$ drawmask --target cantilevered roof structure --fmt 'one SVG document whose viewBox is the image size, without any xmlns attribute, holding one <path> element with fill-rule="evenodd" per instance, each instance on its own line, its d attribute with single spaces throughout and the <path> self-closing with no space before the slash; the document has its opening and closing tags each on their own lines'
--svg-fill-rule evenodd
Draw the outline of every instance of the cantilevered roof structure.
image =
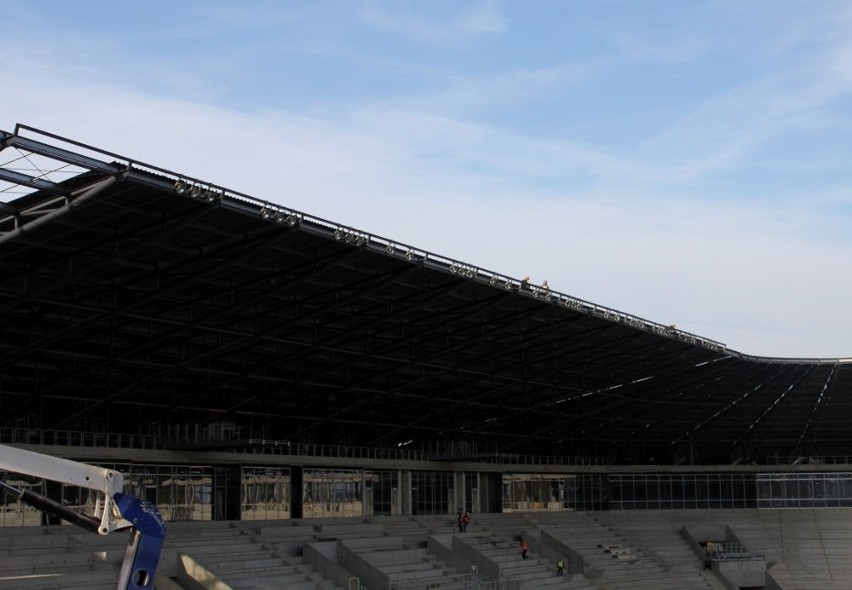
<svg viewBox="0 0 852 590">
<path fill-rule="evenodd" d="M 828 455 L 852 451 L 852 369 L 844 359 L 776 359 L 752 357 L 728 349 L 724 344 L 349 227 L 20 125 L 0 136 L 0 232 L 0 426 L 25 424 L 44 429 L 77 429 L 140 433 L 165 425 L 231 423 L 279 440 L 383 447 L 471 441 L 505 453 L 562 456 L 593 456 L 620 463 L 726 463 L 769 455 Z"/>
</svg>

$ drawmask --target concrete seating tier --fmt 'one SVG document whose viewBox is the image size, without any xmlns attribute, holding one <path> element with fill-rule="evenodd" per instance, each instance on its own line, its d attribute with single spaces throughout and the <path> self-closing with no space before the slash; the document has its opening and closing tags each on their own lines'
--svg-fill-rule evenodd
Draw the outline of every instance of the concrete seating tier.
<svg viewBox="0 0 852 590">
<path fill-rule="evenodd" d="M 783 553 L 783 561 L 777 566 L 770 568 L 770 574 L 776 582 L 784 581 L 787 585 L 779 584 L 783 588 L 825 588 L 852 587 L 852 564 L 848 558 L 852 553 L 852 515 L 848 509 L 827 508 L 823 509 L 779 510 L 760 511 L 763 518 L 778 522 L 778 543 Z"/>
<path fill-rule="evenodd" d="M 478 526 L 458 536 L 459 540 L 499 565 L 501 577 L 521 581 L 524 590 L 547 589 L 562 589 L 583 590 L 595 588 L 582 574 L 566 574 L 562 576 L 556 576 L 555 562 L 538 556 L 531 551 L 527 560 L 522 559 L 519 544 L 520 536 L 534 526 L 523 514 L 514 513 L 503 515 L 480 515 L 476 520 Z"/>
<path fill-rule="evenodd" d="M 418 523 L 431 534 L 442 534 L 456 532 L 456 524 L 457 520 L 455 515 L 424 515 L 413 517 L 413 520 Z M 476 515 L 474 515 L 474 521 L 468 526 L 468 530 L 473 530 L 476 525 Z"/>
<path fill-rule="evenodd" d="M 698 568 L 692 569 L 674 568 L 660 564 L 642 546 L 630 541 L 588 513 L 570 512 L 566 513 L 533 513 L 528 515 L 529 519 L 542 529 L 581 555 L 586 563 L 587 571 L 592 570 L 600 574 L 600 578 L 594 581 L 598 586 L 609 590 L 634 589 L 661 590 L 665 589 L 676 590 L 692 589 L 697 590 L 710 590 L 714 588 Z"/>
<path fill-rule="evenodd" d="M 659 564 L 667 567 L 678 566 L 700 566 L 700 560 L 685 542 L 679 530 L 674 527 L 668 520 L 661 518 L 658 512 L 637 511 L 593 514 L 594 518 L 633 544 L 642 547 L 643 552 L 653 557 Z"/>
<path fill-rule="evenodd" d="M 4 528 L 0 540 L 0 590 L 43 590 L 59 588 L 102 589 L 114 589 L 119 570 L 115 562 L 115 556 L 122 555 L 117 559 L 120 564 L 127 542 L 127 536 L 120 533 L 108 536 L 73 534 L 79 529 L 63 526 L 47 527 L 24 527 Z M 89 540 L 90 544 L 84 543 L 81 539 Z M 112 558 L 104 559 L 107 555 Z"/>
<path fill-rule="evenodd" d="M 170 522 L 163 556 L 168 564 L 180 550 L 236 590 L 259 590 L 284 587 L 295 590 L 342 589 L 303 560 L 304 547 L 320 544 L 333 548 L 344 542 L 364 563 L 381 572 L 391 583 L 418 580 L 442 580 L 470 572 L 470 563 L 448 564 L 452 550 L 438 558 L 426 541 L 437 535 L 459 542 L 499 567 L 501 577 L 521 580 L 524 590 L 576 589 L 615 590 L 722 590 L 721 582 L 713 573 L 704 571 L 702 562 L 681 534 L 684 526 L 702 523 L 720 525 L 734 540 L 767 557 L 767 590 L 829 590 L 852 587 L 852 510 L 826 509 L 699 510 L 483 514 L 474 514 L 466 533 L 453 533 L 455 515 L 233 522 Z M 114 588 L 127 540 L 126 534 L 92 535 L 70 526 L 4 528 L 0 538 L 0 590 L 46 590 L 50 588 Z M 554 561 L 531 550 L 530 559 L 522 561 L 517 542 L 522 533 L 542 541 L 546 534 L 584 562 L 586 575 L 568 572 L 557 578 Z M 331 566 L 323 574 L 341 578 Z M 340 565 L 332 551 L 327 563 Z"/>
<path fill-rule="evenodd" d="M 357 555 L 365 562 L 379 571 L 393 583 L 411 580 L 425 580 L 431 578 L 449 577 L 457 573 L 454 569 L 450 568 L 428 552 L 425 546 L 421 546 L 404 543 L 402 539 L 382 536 L 346 540 L 342 542 L 345 547 Z"/>
<path fill-rule="evenodd" d="M 313 526 L 318 540 L 335 540 L 341 538 L 348 538 L 368 536 L 381 536 L 384 531 L 382 524 L 364 523 L 351 523 L 339 524 L 318 523 Z"/>
<path fill-rule="evenodd" d="M 313 526 L 294 521 L 272 521 L 261 524 L 255 521 L 246 530 L 246 534 L 252 537 L 265 548 L 273 550 L 281 557 L 295 557 L 301 555 L 304 544 L 316 541 L 317 535 Z"/>
<path fill-rule="evenodd" d="M 835 579 L 831 572 L 815 570 L 808 568 L 800 568 L 792 564 L 778 564 L 768 569 L 768 577 L 767 588 L 786 590 L 837 590 L 850 588 L 850 581 L 846 579 Z"/>
<path fill-rule="evenodd" d="M 589 515 L 639 548 L 658 564 L 669 570 L 699 575 L 713 590 L 724 590 L 725 586 L 716 576 L 703 570 L 702 560 L 688 544 L 681 533 L 684 524 L 673 522 L 659 511 L 638 510 L 632 511 L 597 512 Z"/>
<path fill-rule="evenodd" d="M 748 509 L 647 511 L 650 517 L 669 522 L 676 531 L 684 526 L 701 523 L 713 523 L 727 527 L 738 541 L 748 547 L 750 553 L 764 556 L 768 563 L 767 588 L 786 590 L 814 590 L 852 587 L 852 565 L 847 557 L 852 553 L 852 543 L 849 533 L 852 528 L 852 511 L 836 508 L 818 509 Z M 609 521 L 615 517 L 618 526 L 628 526 L 632 519 L 642 518 L 642 511 L 618 513 L 596 513 L 597 517 Z"/>
<path fill-rule="evenodd" d="M 435 530 L 430 529 L 426 524 L 410 517 L 405 519 L 394 518 L 390 518 L 380 521 L 383 529 L 383 535 L 401 538 L 406 543 L 421 542 L 431 534 L 435 534 Z"/>
<path fill-rule="evenodd" d="M 107 572 L 101 572 L 95 573 L 91 571 L 81 572 L 69 572 L 53 574 L 46 574 L 27 576 L 0 576 L 0 590 L 54 590 L 58 589 L 105 590 L 115 590 L 116 586 L 117 572 L 111 570 Z"/>
<path fill-rule="evenodd" d="M 209 529 L 203 526 L 209 523 L 183 523 L 179 526 L 170 526 L 165 547 L 188 555 L 234 590 L 261 590 L 285 588 L 296 590 L 332 590 L 338 588 L 332 581 L 327 580 L 310 565 L 305 563 L 299 555 L 292 555 L 289 545 L 282 550 L 278 541 L 284 536 L 295 536 L 299 545 L 314 540 L 315 530 L 310 526 L 258 526 L 257 520 L 246 523 L 228 523 L 227 527 L 218 523 Z"/>
<path fill-rule="evenodd" d="M 739 541 L 746 545 L 753 553 L 764 555 L 769 566 L 767 588 L 787 590 L 827 590 L 839 587 L 852 587 L 852 565 L 847 557 L 852 553 L 852 543 L 849 533 L 852 528 L 852 512 L 838 508 L 818 509 L 755 509 L 664 512 L 660 515 L 674 524 L 685 522 L 711 522 L 726 525 Z"/>
<path fill-rule="evenodd" d="M 784 559 L 782 542 L 781 523 L 775 511 L 766 514 L 762 511 L 753 510 L 749 511 L 738 511 L 733 514 L 725 514 L 721 522 L 729 526 L 740 541 L 751 548 L 754 553 L 764 555 L 768 562 L 778 562 Z"/>
</svg>

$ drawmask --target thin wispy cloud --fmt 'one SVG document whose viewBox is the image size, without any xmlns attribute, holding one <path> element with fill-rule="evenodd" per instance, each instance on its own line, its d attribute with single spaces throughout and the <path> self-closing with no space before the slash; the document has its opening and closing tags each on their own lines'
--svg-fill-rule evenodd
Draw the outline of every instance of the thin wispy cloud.
<svg viewBox="0 0 852 590">
<path fill-rule="evenodd" d="M 817 131 L 834 118 L 829 113 L 833 103 L 852 96 L 852 80 L 839 77 L 830 78 L 813 71 L 795 73 L 774 74 L 732 89 L 701 103 L 693 110 L 644 143 L 643 147 L 644 157 L 658 161 L 669 161 L 671 178 L 685 180 L 704 177 L 718 172 L 750 166 L 749 156 L 758 154 L 769 144 L 782 139 L 792 132 L 800 131 L 809 132 Z"/>
<path fill-rule="evenodd" d="M 687 36 L 681 33 L 682 37 L 668 38 L 661 38 L 659 31 L 634 31 L 623 29 L 619 30 L 607 30 L 607 35 L 612 41 L 621 55 L 631 60 L 645 60 L 676 63 L 693 61 L 705 54 L 709 49 L 708 41 L 693 32 Z"/>
<path fill-rule="evenodd" d="M 396 109 L 403 108 L 418 112 L 438 113 L 481 120 L 494 113 L 516 106 L 534 104 L 555 93 L 564 93 L 567 89 L 579 87 L 589 78 L 595 76 L 600 64 L 593 62 L 580 62 L 554 65 L 549 67 L 511 70 L 489 75 L 449 75 L 439 82 L 443 85 L 429 94 L 418 94 L 394 102 L 392 107 Z"/>
<path fill-rule="evenodd" d="M 279 2 L 267 2 L 259 4 L 239 3 L 235 4 L 207 3 L 193 6 L 191 11 L 200 19 L 231 31 L 235 28 L 276 27 L 282 24 L 296 21 L 300 18 L 293 9 L 284 7 Z M 187 27 L 185 21 L 180 28 L 185 31 L 191 31 L 193 27 Z"/>
<path fill-rule="evenodd" d="M 508 27 L 510 23 L 494 2 L 481 2 L 471 7 L 460 5 L 454 5 L 457 9 L 455 13 L 441 19 L 420 14 L 414 14 L 411 9 L 417 4 L 407 5 L 403 10 L 397 5 L 385 5 L 381 7 L 375 4 L 371 4 L 362 10 L 361 16 L 365 22 L 379 29 L 393 33 L 405 39 L 418 41 L 436 45 L 443 45 L 482 36 L 503 33 Z"/>
</svg>

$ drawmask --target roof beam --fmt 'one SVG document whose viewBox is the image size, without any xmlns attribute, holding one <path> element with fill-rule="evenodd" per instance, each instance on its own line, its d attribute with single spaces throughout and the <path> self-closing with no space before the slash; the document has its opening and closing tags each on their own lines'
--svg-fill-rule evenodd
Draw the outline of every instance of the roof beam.
<svg viewBox="0 0 852 590">
<path fill-rule="evenodd" d="M 66 191 L 60 185 L 51 181 L 6 169 L 0 168 L 0 180 L 54 194 L 61 194 Z"/>
</svg>

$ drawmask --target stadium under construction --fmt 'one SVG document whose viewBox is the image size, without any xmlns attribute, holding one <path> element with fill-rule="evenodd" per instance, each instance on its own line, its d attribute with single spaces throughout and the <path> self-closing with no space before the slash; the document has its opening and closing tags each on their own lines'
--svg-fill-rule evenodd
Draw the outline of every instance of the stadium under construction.
<svg viewBox="0 0 852 590">
<path fill-rule="evenodd" d="M 621 587 L 567 539 L 551 541 L 547 528 L 581 530 L 581 515 L 621 535 L 596 543 L 613 563 L 638 565 L 648 524 L 629 524 L 652 511 L 689 546 L 708 552 L 708 543 L 739 543 L 740 564 L 760 562 L 761 577 L 774 564 L 806 565 L 738 587 L 831 588 L 852 582 L 852 570 L 835 565 L 831 576 L 810 587 L 795 572 L 825 571 L 773 543 L 751 550 L 731 522 L 772 513 L 782 523 L 791 508 L 848 519 L 842 508 L 852 505 L 852 358 L 760 358 L 729 349 L 725 344 L 521 280 L 19 124 L 0 136 L 0 266 L 0 443 L 112 468 L 124 473 L 130 491 L 156 504 L 174 531 L 199 522 L 205 531 L 247 531 L 250 523 L 284 523 L 314 537 L 299 542 L 298 554 L 306 557 L 309 543 L 338 542 L 331 579 L 358 578 L 363 587 L 412 588 L 430 576 L 384 577 L 353 549 L 357 539 L 394 538 L 393 530 L 376 524 L 416 522 L 438 535 L 452 533 L 451 554 L 464 556 L 443 578 L 464 587 L 459 575 L 489 570 L 492 583 L 514 579 L 465 544 L 454 517 L 459 510 L 473 513 L 473 528 L 503 536 L 512 553 L 520 530 L 535 539 L 534 554 L 547 555 L 550 547 L 575 557 L 569 566 L 577 585 L 552 587 L 637 588 L 635 580 Z M 0 499 L 0 524 L 11 541 L 33 526 L 51 530 L 53 519 L 10 498 Z M 92 503 L 89 494 L 69 486 L 6 472 L 5 478 L 80 511 Z M 691 587 L 716 588 L 721 559 Z M 671 574 L 661 549 L 654 558 Z M 635 553 L 613 553 L 632 542 Z M 706 565 L 696 551 L 696 572 Z M 532 581 L 523 588 L 551 587 Z"/>
</svg>

